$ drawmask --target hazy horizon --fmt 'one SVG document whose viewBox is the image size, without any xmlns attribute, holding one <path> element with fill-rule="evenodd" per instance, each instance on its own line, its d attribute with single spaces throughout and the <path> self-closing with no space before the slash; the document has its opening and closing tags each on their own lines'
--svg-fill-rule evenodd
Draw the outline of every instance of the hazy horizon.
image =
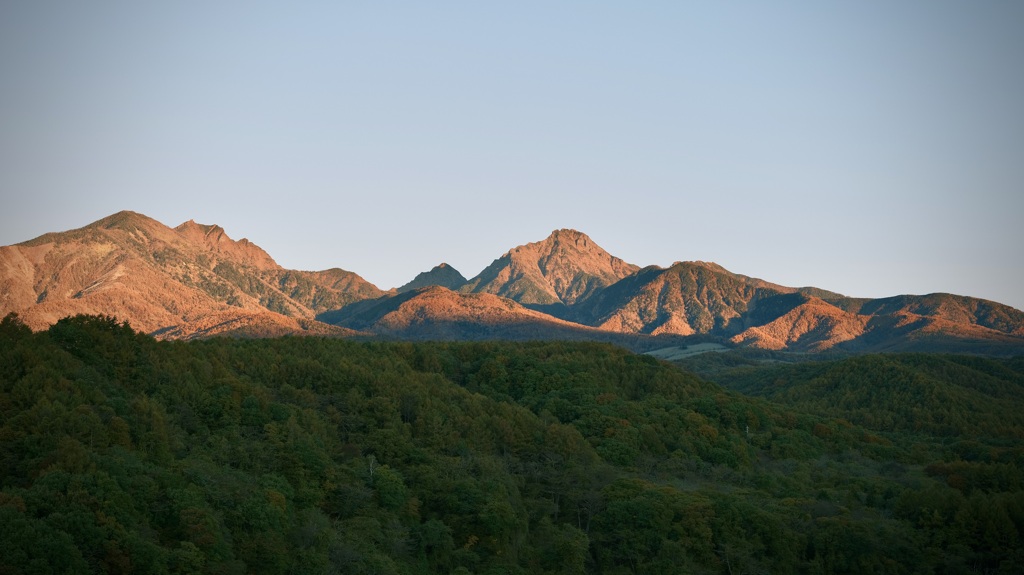
<svg viewBox="0 0 1024 575">
<path fill-rule="evenodd" d="M 946 292 L 988 299 L 1024 310 L 1024 105 L 1024 3 L 910 2 L 891 5 L 852 3 L 652 3 L 643 5 L 518 3 L 507 7 L 466 3 L 341 5 L 305 1 L 279 8 L 269 3 L 77 3 L 41 1 L 0 7 L 0 246 L 23 242 L 45 233 L 77 228 L 121 210 L 135 210 L 172 227 L 188 220 L 221 225 L 233 239 L 248 238 L 289 269 L 345 268 L 388 290 L 445 261 L 470 278 L 510 248 L 543 239 L 560 227 L 580 230 L 613 255 L 640 266 L 686 260 L 713 261 L 734 272 L 790 286 L 813 286 L 862 298 Z"/>
</svg>

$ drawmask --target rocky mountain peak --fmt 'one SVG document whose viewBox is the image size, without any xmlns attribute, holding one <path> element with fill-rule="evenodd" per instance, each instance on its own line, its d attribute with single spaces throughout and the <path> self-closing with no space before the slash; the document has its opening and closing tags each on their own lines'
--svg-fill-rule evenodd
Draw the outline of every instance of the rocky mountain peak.
<svg viewBox="0 0 1024 575">
<path fill-rule="evenodd" d="M 545 240 L 516 247 L 494 262 L 468 284 L 468 291 L 497 294 L 512 298 L 524 304 L 546 305 L 555 304 L 571 305 L 593 293 L 635 272 L 639 268 L 609 254 L 582 232 L 570 229 L 554 230 Z"/>
<path fill-rule="evenodd" d="M 453 267 L 446 263 L 441 263 L 430 270 L 419 274 L 410 282 L 396 289 L 398 293 L 404 293 L 419 288 L 431 286 L 441 286 L 452 290 L 456 290 L 462 287 L 467 281 L 465 277 Z"/>
<path fill-rule="evenodd" d="M 123 228 L 127 226 L 147 226 L 155 224 L 163 225 L 142 214 L 133 211 L 123 210 L 89 224 L 86 228 L 101 229 Z"/>
<path fill-rule="evenodd" d="M 682 267 L 701 268 L 715 272 L 733 275 L 727 269 L 716 263 L 696 260 L 698 261 L 677 261 L 672 264 L 672 268 Z"/>
<path fill-rule="evenodd" d="M 586 248 L 593 241 L 585 233 L 569 228 L 565 228 L 552 231 L 547 240 L 555 243 L 570 243 L 581 249 Z"/>
<path fill-rule="evenodd" d="M 200 224 L 191 219 L 174 228 L 183 238 L 195 245 L 201 246 L 223 257 L 227 257 L 239 263 L 262 269 L 270 269 L 278 267 L 277 263 L 260 247 L 244 238 L 238 241 L 232 240 L 221 226 L 214 224 L 210 225 Z"/>
<path fill-rule="evenodd" d="M 145 215 L 136 212 L 125 210 L 100 219 L 80 229 L 57 234 L 53 237 L 74 237 L 84 240 L 99 234 L 113 241 L 126 240 L 135 241 L 142 245 L 146 245 L 155 240 L 163 242 L 172 242 L 174 237 L 173 231 L 163 224 Z"/>
</svg>

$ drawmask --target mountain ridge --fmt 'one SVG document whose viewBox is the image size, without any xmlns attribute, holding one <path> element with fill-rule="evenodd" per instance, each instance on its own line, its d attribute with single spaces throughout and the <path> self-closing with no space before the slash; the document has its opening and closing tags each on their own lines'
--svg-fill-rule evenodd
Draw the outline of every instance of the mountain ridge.
<svg viewBox="0 0 1024 575">
<path fill-rule="evenodd" d="M 350 271 L 302 272 L 282 269 L 265 251 L 246 239 L 233 241 L 222 228 L 187 222 L 173 229 L 137 212 L 122 211 L 77 229 L 43 235 L 22 243 L 0 248 L 0 307 L 4 314 L 15 312 L 33 329 L 42 329 L 68 315 L 83 314 L 118 315 L 143 331 L 186 338 L 198 333 L 217 335 L 205 325 L 211 317 L 229 312 L 233 319 L 232 333 L 245 325 L 277 326 L 265 333 L 304 332 L 350 334 L 349 330 L 312 323 L 317 312 L 363 297 L 377 297 L 384 293 Z M 247 335 L 260 335 L 259 328 Z"/>
<path fill-rule="evenodd" d="M 973 350 L 983 353 L 1024 353 L 1024 312 L 996 302 L 952 294 L 903 295 L 874 299 L 856 298 L 813 287 L 794 288 L 731 272 L 715 262 L 678 261 L 667 268 L 649 266 L 642 268 L 611 255 L 581 231 L 556 229 L 546 239 L 513 247 L 469 280 L 448 264 L 439 264 L 400 288 L 384 291 L 354 273 L 340 268 L 315 271 L 287 270 L 249 239 L 233 240 L 222 227 L 188 220 L 173 229 L 143 214 L 124 210 L 72 231 L 50 233 L 0 249 L 0 312 L 18 314 L 32 329 L 42 329 L 71 314 L 101 314 L 121 317 L 140 330 L 168 339 L 229 335 L 251 337 L 297 334 L 337 336 L 370 335 L 391 338 L 595 339 L 651 343 L 660 338 L 708 338 L 726 345 L 793 351 Z"/>
</svg>

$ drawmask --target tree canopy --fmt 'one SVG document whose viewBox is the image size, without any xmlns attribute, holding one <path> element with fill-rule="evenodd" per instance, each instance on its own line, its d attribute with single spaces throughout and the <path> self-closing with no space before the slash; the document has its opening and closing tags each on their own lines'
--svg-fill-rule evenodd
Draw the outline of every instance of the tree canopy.
<svg viewBox="0 0 1024 575">
<path fill-rule="evenodd" d="M 151 573 L 851 573 L 1020 572 L 1024 565 L 1024 449 L 1013 422 L 980 438 L 960 434 L 961 428 L 890 426 L 790 407 L 730 391 L 675 366 L 604 344 L 554 342 L 390 343 L 308 338 L 159 342 L 110 317 L 82 316 L 62 320 L 45 332 L 32 333 L 11 316 L 0 322 L 0 573 L 146 572 Z M 1019 384 L 1019 363 L 984 367 L 989 379 L 975 379 L 972 389 L 1010 389 Z M 1009 392 L 1000 401 L 1020 407 L 1019 396 Z M 962 358 L 939 358 L 963 366 Z"/>
</svg>

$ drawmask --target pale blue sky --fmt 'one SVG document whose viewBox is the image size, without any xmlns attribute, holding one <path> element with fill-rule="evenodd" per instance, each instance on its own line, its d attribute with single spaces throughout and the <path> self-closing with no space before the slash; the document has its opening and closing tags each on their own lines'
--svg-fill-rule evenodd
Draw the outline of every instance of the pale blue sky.
<svg viewBox="0 0 1024 575">
<path fill-rule="evenodd" d="M 638 265 L 713 260 L 733 271 L 792 286 L 812 285 L 858 297 L 943 291 L 1024 306 L 1024 1 L 660 2 L 72 2 L 12 0 L 0 3 L 0 246 L 80 226 L 122 209 L 140 211 L 172 227 L 188 219 L 221 225 L 236 239 L 248 237 L 289 269 L 351 269 L 382 288 L 397 286 L 444 260 L 470 278 L 505 251 L 564 227 L 580 229 L 613 254 Z"/>
</svg>

